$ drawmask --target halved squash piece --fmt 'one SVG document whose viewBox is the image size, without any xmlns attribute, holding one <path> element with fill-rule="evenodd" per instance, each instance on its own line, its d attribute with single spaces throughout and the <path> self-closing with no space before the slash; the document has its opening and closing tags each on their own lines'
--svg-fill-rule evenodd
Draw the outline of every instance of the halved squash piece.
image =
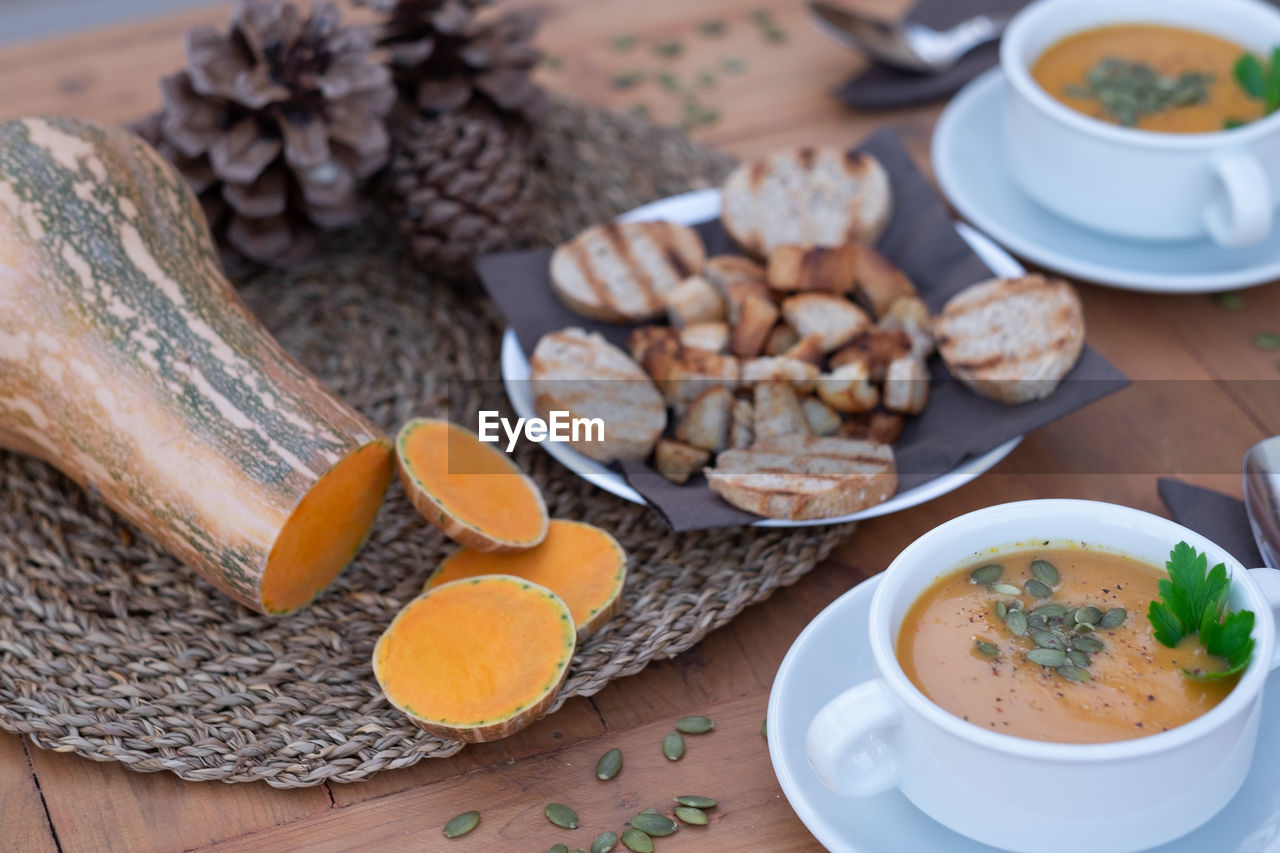
<svg viewBox="0 0 1280 853">
<path fill-rule="evenodd" d="M 504 552 L 530 548 L 542 542 L 548 529 L 548 514 L 540 490 L 496 444 L 482 443 L 474 432 L 443 419 L 416 418 L 406 423 L 398 434 L 396 445 L 401 480 L 414 506 L 432 523 L 457 543 L 481 552 Z"/>
<path fill-rule="evenodd" d="M 506 575 L 490 575 L 445 583 L 416 598 L 403 608 L 375 645 L 372 671 L 388 700 L 423 730 L 464 742 L 485 742 L 507 737 L 537 719 L 549 708 L 568 670 L 575 646 L 575 629 L 569 609 L 555 593 L 529 581 Z"/>
<path fill-rule="evenodd" d="M 606 531 L 587 523 L 558 519 L 550 520 L 546 539 L 536 547 L 515 553 L 485 553 L 463 548 L 442 561 L 425 583 L 424 592 L 456 580 L 483 575 L 506 574 L 534 582 L 555 592 L 568 606 L 575 621 L 579 639 L 587 637 L 617 612 L 626 575 L 627 554 L 615 538 Z"/>
</svg>

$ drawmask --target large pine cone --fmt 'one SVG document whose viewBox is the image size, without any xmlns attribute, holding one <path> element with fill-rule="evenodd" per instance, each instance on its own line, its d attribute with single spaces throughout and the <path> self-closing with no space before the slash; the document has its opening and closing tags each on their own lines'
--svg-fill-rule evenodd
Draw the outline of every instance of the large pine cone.
<svg viewBox="0 0 1280 853">
<path fill-rule="evenodd" d="M 472 276 L 471 261 L 479 255 L 516 247 L 524 243 L 533 190 L 527 159 L 528 135 L 512 128 L 484 110 L 427 117 L 417 116 L 396 127 L 389 178 L 396 197 L 398 221 L 414 255 L 435 267 L 432 271 L 447 278 L 464 281 Z"/>
<path fill-rule="evenodd" d="M 316 3 L 309 18 L 282 0 L 240 0 L 233 10 L 230 31 L 224 35 L 204 26 L 187 33 L 187 70 L 163 79 L 164 113 L 139 128 L 179 169 L 201 197 L 212 226 L 236 250 L 254 261 L 284 266 L 308 255 L 314 242 L 314 228 L 333 229 L 353 224 L 360 218 L 360 183 L 388 163 L 390 143 L 385 120 L 397 97 L 388 69 L 371 58 L 372 40 L 364 30 L 340 27 L 338 9 L 328 0 Z"/>
<path fill-rule="evenodd" d="M 547 95 L 531 78 L 542 54 L 532 45 L 538 22 L 538 12 L 527 8 L 496 17 L 481 16 L 480 10 L 496 0 L 356 0 L 387 15 L 379 31 L 378 44 L 387 49 L 397 85 L 408 102 L 429 113 L 457 112 L 469 107 L 482 106 L 520 120 L 533 119 L 546 108 Z"/>
</svg>

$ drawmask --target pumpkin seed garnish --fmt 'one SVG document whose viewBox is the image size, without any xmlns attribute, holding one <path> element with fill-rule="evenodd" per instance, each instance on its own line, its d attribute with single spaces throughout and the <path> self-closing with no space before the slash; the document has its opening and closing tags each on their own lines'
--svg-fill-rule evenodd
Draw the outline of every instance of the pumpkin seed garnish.
<svg viewBox="0 0 1280 853">
<path fill-rule="evenodd" d="M 995 606 L 995 612 L 998 618 L 1002 620 L 1005 620 L 1009 611 L 1007 605 L 1002 601 L 996 601 Z"/>
<path fill-rule="evenodd" d="M 702 810 L 695 807 L 681 806 L 677 806 L 674 811 L 677 818 L 682 821 L 689 824 L 702 826 L 707 825 L 708 821 L 707 815 Z"/>
<path fill-rule="evenodd" d="M 1046 617 L 1033 613 L 1028 618 L 1028 625 L 1033 630 L 1043 630 L 1048 628 L 1049 623 Z"/>
<path fill-rule="evenodd" d="M 1073 626 L 1073 631 L 1078 635 L 1090 633 L 1094 630 L 1094 626 L 1088 623 L 1082 623 L 1078 623 Z"/>
<path fill-rule="evenodd" d="M 673 731 L 665 735 L 662 745 L 662 749 L 664 756 L 668 759 L 673 761 L 678 760 L 684 755 L 685 749 L 684 739 L 679 732 Z"/>
<path fill-rule="evenodd" d="M 1014 596 L 1022 594 L 1017 587 L 1007 583 L 994 583 L 989 587 L 992 592 L 997 594 Z"/>
<path fill-rule="evenodd" d="M 1028 618 L 1022 610 L 1010 610 L 1006 622 L 1006 627 L 1014 634 L 1018 636 L 1025 636 L 1028 629 Z"/>
<path fill-rule="evenodd" d="M 1026 654 L 1027 659 L 1035 663 L 1048 667 L 1058 667 L 1068 663 L 1069 659 L 1067 654 L 1063 651 L 1047 648 L 1037 648 L 1029 651 Z"/>
<path fill-rule="evenodd" d="M 1125 608 L 1114 608 L 1106 612 L 1098 624 L 1098 627 L 1107 630 L 1113 630 L 1123 624 L 1127 615 Z"/>
<path fill-rule="evenodd" d="M 1024 609 L 1022 601 L 1020 599 L 1009 602 L 1008 607 L 1009 610 L 1022 610 Z"/>
<path fill-rule="evenodd" d="M 571 807 L 558 803 L 549 803 L 544 810 L 544 814 L 551 823 L 562 828 L 571 829 L 576 829 L 579 825 L 578 815 Z"/>
<path fill-rule="evenodd" d="M 630 823 L 633 828 L 640 830 L 652 837 L 664 837 L 674 834 L 678 829 L 678 823 L 664 815 L 642 812 L 631 819 Z"/>
<path fill-rule="evenodd" d="M 590 853 L 610 853 L 616 846 L 618 842 L 618 836 L 615 832 L 607 831 L 600 834 L 593 842 L 590 849 Z"/>
<path fill-rule="evenodd" d="M 719 803 L 715 800 L 707 797 L 694 795 L 682 795 L 674 798 L 674 802 L 680 805 L 702 809 L 708 809 L 716 807 Z"/>
<path fill-rule="evenodd" d="M 1046 560 L 1038 559 L 1031 562 L 1030 569 L 1034 577 L 1046 584 L 1052 586 L 1058 584 L 1060 577 L 1058 571 L 1055 566 Z"/>
<path fill-rule="evenodd" d="M 652 807 L 647 808 L 642 810 L 639 814 L 661 814 L 656 808 Z"/>
<path fill-rule="evenodd" d="M 615 777 L 621 769 L 623 757 L 620 749 L 612 748 L 602 755 L 596 765 L 595 771 L 598 779 L 608 781 Z"/>
<path fill-rule="evenodd" d="M 562 843 L 555 843 L 548 851 L 548 853 L 569 853 L 569 850 L 566 844 Z"/>
<path fill-rule="evenodd" d="M 1069 663 L 1056 668 L 1057 673 L 1067 680 L 1075 682 L 1086 682 L 1091 680 L 1091 676 L 1088 670 L 1073 664 Z"/>
<path fill-rule="evenodd" d="M 1050 603 L 1039 606 L 1032 611 L 1032 615 L 1037 615 L 1047 619 L 1064 616 L 1068 613 L 1069 608 L 1061 604 L 1055 603 Z"/>
<path fill-rule="evenodd" d="M 1047 599 L 1052 597 L 1053 592 L 1049 585 L 1033 577 L 1024 584 L 1024 588 L 1027 593 L 1037 598 Z"/>
<path fill-rule="evenodd" d="M 652 839 L 644 832 L 634 828 L 628 828 L 623 831 L 620 837 L 622 844 L 635 853 L 654 853 L 655 848 Z"/>
<path fill-rule="evenodd" d="M 693 715 L 683 717 L 674 724 L 677 731 L 686 734 L 701 734 L 709 732 L 714 729 L 714 722 L 705 716 Z"/>
<path fill-rule="evenodd" d="M 1069 661 L 1077 666 L 1086 667 L 1090 665 L 1091 660 L 1087 654 L 1080 650 L 1072 649 L 1067 652 L 1066 655 Z"/>
<path fill-rule="evenodd" d="M 1092 605 L 1087 605 L 1076 610 L 1074 616 L 1076 623 L 1095 625 L 1099 624 L 1103 616 L 1102 610 Z"/>
<path fill-rule="evenodd" d="M 448 838 L 455 838 L 465 835 L 476 828 L 480 820 L 480 811 L 472 810 L 458 815 L 449 820 L 443 827 L 443 834 Z"/>
<path fill-rule="evenodd" d="M 976 641 L 976 648 L 979 653 L 988 657 L 994 657 L 998 652 L 998 648 L 993 644 L 980 640 Z"/>
<path fill-rule="evenodd" d="M 1031 638 L 1036 645 L 1041 648 L 1061 651 L 1064 652 L 1068 649 L 1068 640 L 1061 634 L 1050 631 L 1039 630 L 1031 632 Z"/>
<path fill-rule="evenodd" d="M 996 564 L 988 564 L 972 571 L 970 577 L 970 582 L 974 584 L 985 585 L 994 583 L 1001 575 L 1004 569 L 1002 565 Z"/>
<path fill-rule="evenodd" d="M 1105 648 L 1105 644 L 1098 639 L 1086 636 L 1078 637 L 1072 639 L 1072 647 L 1078 650 L 1086 652 L 1102 652 Z"/>
</svg>

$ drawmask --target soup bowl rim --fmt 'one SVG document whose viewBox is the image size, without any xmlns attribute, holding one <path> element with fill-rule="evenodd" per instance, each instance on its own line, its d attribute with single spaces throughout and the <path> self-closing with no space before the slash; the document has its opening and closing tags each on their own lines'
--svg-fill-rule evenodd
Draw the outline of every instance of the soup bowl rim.
<svg viewBox="0 0 1280 853">
<path fill-rule="evenodd" d="M 1246 568 L 1216 543 L 1166 518 L 1129 507 L 1097 501 L 1070 499 L 1040 499 L 999 504 L 967 513 L 931 529 L 907 546 L 886 569 L 872 599 L 868 628 L 879 674 L 901 701 L 935 725 L 960 738 L 992 750 L 1028 758 L 1069 763 L 1124 760 L 1164 753 L 1197 741 L 1247 711 L 1259 697 L 1269 675 L 1276 630 L 1270 605 L 1256 582 L 1249 578 Z M 1218 555 L 1244 594 L 1244 608 L 1255 611 L 1253 658 L 1227 696 L 1199 717 L 1165 731 L 1128 740 L 1093 743 L 1041 741 L 993 731 L 960 718 L 930 700 L 907 676 L 896 656 L 896 639 L 902 624 L 891 619 L 888 612 L 905 586 L 913 602 L 939 574 L 927 575 L 924 583 L 919 583 L 921 572 L 915 568 L 917 556 L 954 534 L 970 531 L 974 525 L 994 524 L 1026 517 L 1059 517 L 1066 514 L 1081 522 L 1095 521 L 1113 526 L 1120 518 L 1171 534 L 1170 548 L 1181 539 L 1202 552 Z M 1109 553 L 1124 553 L 1124 548 L 1099 538 L 1096 543 Z M 944 573 L 962 568 L 963 558 Z"/>
<path fill-rule="evenodd" d="M 1000 65 L 1011 86 L 1041 112 L 1080 131 L 1110 141 L 1134 147 L 1182 150 L 1192 150 L 1216 147 L 1226 142 L 1245 144 L 1280 128 L 1280 109 L 1237 128 L 1193 133 L 1171 133 L 1120 126 L 1083 114 L 1052 97 L 1031 75 L 1030 64 L 1024 59 L 1025 41 L 1042 27 L 1041 18 L 1058 7 L 1076 4 L 1076 0 L 1036 0 L 1014 16 L 1003 35 L 999 48 Z M 1143 20 L 1124 16 L 1125 1 L 1098 5 L 1103 15 L 1093 23 L 1053 34 L 1050 44 L 1097 27 L 1123 23 L 1160 25 L 1164 22 L 1152 16 Z M 1276 44 L 1280 46 L 1280 9 L 1258 0 L 1213 0 L 1214 4 L 1232 4 L 1273 19 L 1276 31 Z M 1159 13 L 1147 11 L 1139 14 L 1154 15 Z M 1215 6 L 1205 5 L 1206 13 Z"/>
</svg>

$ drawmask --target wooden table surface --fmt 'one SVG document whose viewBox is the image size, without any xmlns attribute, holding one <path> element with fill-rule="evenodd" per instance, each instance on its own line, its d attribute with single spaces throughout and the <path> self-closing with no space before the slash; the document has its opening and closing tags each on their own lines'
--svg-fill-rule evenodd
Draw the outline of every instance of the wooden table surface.
<svg viewBox="0 0 1280 853">
<path fill-rule="evenodd" d="M 862 524 L 827 562 L 680 657 L 611 684 L 592 699 L 573 699 L 559 713 L 502 742 L 471 747 L 449 760 L 432 760 L 361 783 L 282 791 L 256 784 L 185 783 L 168 774 L 137 774 L 120 766 L 37 749 L 16 736 L 0 734 L 0 848 L 27 853 L 50 851 L 307 850 L 544 850 L 560 839 L 587 848 L 595 834 L 678 791 L 703 793 L 721 800 L 709 830 L 687 830 L 660 842 L 660 850 L 820 850 L 780 793 L 759 730 L 774 672 L 795 636 L 828 602 L 885 566 L 908 542 L 948 518 L 987 505 L 1026 498 L 1075 497 L 1113 501 L 1160 513 L 1156 476 L 1176 476 L 1239 495 L 1239 461 L 1246 446 L 1280 431 L 1280 353 L 1255 347 L 1255 334 L 1280 331 L 1280 284 L 1244 292 L 1245 310 L 1230 310 L 1208 296 L 1152 296 L 1082 285 L 1090 343 L 1137 381 L 1131 388 L 1029 435 L 1008 459 L 980 479 L 931 503 Z M 930 133 L 940 105 L 874 114 L 850 113 L 827 94 L 858 67 L 859 60 L 825 40 L 805 19 L 801 0 L 547 0 L 541 43 L 554 59 L 543 73 L 547 85 L 590 102 L 626 108 L 643 103 L 659 121 L 679 118 L 680 101 L 654 82 L 623 90 L 614 79 L 637 69 L 670 71 L 687 80 L 728 60 L 741 69 L 706 81 L 702 102 L 720 112 L 718 122 L 694 130 L 699 139 L 745 157 L 791 143 L 854 143 L 878 126 L 893 126 L 926 168 Z M 183 31 L 196 24 L 225 22 L 228 7 L 214 6 L 174 16 L 0 51 L 2 115 L 57 112 L 119 121 L 139 116 L 159 104 L 156 81 L 182 64 Z M 687 756 L 673 765 L 660 756 L 660 741 L 677 716 L 706 713 L 718 724 L 714 734 L 690 739 Z M 439 829 L 448 817 L 471 808 L 483 811 L 481 830 L 447 848 Z M 554 829 L 540 813 L 552 799 L 577 806 L 585 824 L 576 834 Z M 616 745 L 626 754 L 626 769 L 611 785 L 597 783 L 591 770 L 599 754 Z M 683 56 L 665 60 L 651 52 L 652 43 L 673 40 L 683 45 Z M 783 37 L 766 39 L 752 10 L 767 9 Z M 728 24 L 719 37 L 698 26 L 707 20 Z M 635 35 L 636 48 L 618 50 L 617 37 Z M 900 5 L 889 0 L 862 0 L 890 12 Z"/>
</svg>

